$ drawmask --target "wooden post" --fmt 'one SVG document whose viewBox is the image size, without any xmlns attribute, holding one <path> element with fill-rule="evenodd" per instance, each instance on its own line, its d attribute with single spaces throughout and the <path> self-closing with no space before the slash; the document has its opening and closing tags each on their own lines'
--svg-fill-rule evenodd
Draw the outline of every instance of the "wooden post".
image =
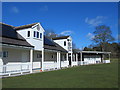
<svg viewBox="0 0 120 90">
<path fill-rule="evenodd" d="M 80 53 L 81 55 L 81 66 L 82 64 L 82 52 Z"/>
<path fill-rule="evenodd" d="M 76 54 L 76 60 L 78 66 L 78 54 Z"/>
<path fill-rule="evenodd" d="M 32 73 L 33 65 L 33 49 L 31 49 L 30 52 L 30 65 L 31 63 L 30 73 Z"/>
<path fill-rule="evenodd" d="M 59 68 L 61 68 L 61 53 L 59 51 Z"/>
<path fill-rule="evenodd" d="M 110 59 L 110 53 L 109 55 L 109 61 Z"/>
<path fill-rule="evenodd" d="M 57 69 L 59 69 L 59 52 L 57 52 Z"/>
<path fill-rule="evenodd" d="M 42 48 L 42 66 L 41 67 L 43 72 L 44 70 L 44 48 Z"/>
<path fill-rule="evenodd" d="M 104 60 L 104 53 L 102 56 L 102 63 Z"/>
<path fill-rule="evenodd" d="M 72 66 L 73 57 L 72 56 L 73 56 L 71 51 L 71 66 Z"/>
<path fill-rule="evenodd" d="M 66 53 L 67 65 L 68 63 L 67 68 L 69 65 L 68 54 L 69 53 Z"/>
</svg>

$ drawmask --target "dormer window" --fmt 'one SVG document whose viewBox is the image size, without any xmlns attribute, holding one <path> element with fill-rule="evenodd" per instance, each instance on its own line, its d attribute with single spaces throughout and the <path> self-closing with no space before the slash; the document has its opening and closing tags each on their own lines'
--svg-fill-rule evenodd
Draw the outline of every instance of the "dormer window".
<svg viewBox="0 0 120 90">
<path fill-rule="evenodd" d="M 39 38 L 39 32 L 37 32 L 37 38 Z"/>
<path fill-rule="evenodd" d="M 64 46 L 66 46 L 66 41 L 64 41 Z"/>
<path fill-rule="evenodd" d="M 36 31 L 34 31 L 34 37 L 36 37 Z"/>
<path fill-rule="evenodd" d="M 27 36 L 28 37 L 30 37 L 30 31 L 28 31 Z"/>
<path fill-rule="evenodd" d="M 42 33 L 40 33 L 40 38 L 42 38 Z"/>
<path fill-rule="evenodd" d="M 41 38 L 39 37 L 43 38 L 42 37 L 41 33 L 40 33 L 36 31 L 34 31 L 34 37 L 37 38 Z"/>
</svg>

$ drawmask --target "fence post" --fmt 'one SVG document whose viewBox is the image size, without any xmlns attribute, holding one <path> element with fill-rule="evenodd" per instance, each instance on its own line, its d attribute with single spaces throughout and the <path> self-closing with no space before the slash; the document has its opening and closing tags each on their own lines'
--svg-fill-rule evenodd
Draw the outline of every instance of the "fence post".
<svg viewBox="0 0 120 90">
<path fill-rule="evenodd" d="M 23 74 L 22 71 L 22 64 L 20 65 L 21 69 L 21 74 Z"/>
</svg>

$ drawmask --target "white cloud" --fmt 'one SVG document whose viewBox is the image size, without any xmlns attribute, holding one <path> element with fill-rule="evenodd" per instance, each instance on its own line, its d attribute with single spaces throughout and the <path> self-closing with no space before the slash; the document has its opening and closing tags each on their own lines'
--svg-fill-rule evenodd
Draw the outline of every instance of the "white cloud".
<svg viewBox="0 0 120 90">
<path fill-rule="evenodd" d="M 86 23 L 92 26 L 96 26 L 103 23 L 103 21 L 107 18 L 103 16 L 97 16 L 97 17 L 90 19 L 87 17 L 86 16 L 85 23 Z"/>
<path fill-rule="evenodd" d="M 89 33 L 85 36 L 88 37 L 91 41 L 94 37 L 94 35 L 92 33 Z"/>
<path fill-rule="evenodd" d="M 42 6 L 40 6 L 40 11 L 48 11 L 48 6 L 46 5 Z"/>
<path fill-rule="evenodd" d="M 14 6 L 14 7 L 11 8 L 11 12 L 15 13 L 19 13 L 19 9 L 18 8 Z"/>
<path fill-rule="evenodd" d="M 62 35 L 69 35 L 73 34 L 73 31 L 69 30 L 67 30 L 60 33 Z"/>
</svg>

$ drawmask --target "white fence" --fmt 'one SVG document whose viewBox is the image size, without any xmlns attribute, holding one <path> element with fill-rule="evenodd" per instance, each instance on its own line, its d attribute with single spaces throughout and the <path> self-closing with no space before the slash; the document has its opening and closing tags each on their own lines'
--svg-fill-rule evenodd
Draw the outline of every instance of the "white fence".
<svg viewBox="0 0 120 90">
<path fill-rule="evenodd" d="M 86 61 L 78 61 L 78 65 L 87 65 L 90 64 Z"/>
<path fill-rule="evenodd" d="M 72 66 L 74 66 L 78 65 L 78 62 L 76 61 L 72 61 Z"/>
<path fill-rule="evenodd" d="M 78 61 L 78 65 L 87 65 L 92 64 L 96 64 L 96 62 L 92 62 L 92 63 L 88 61 Z"/>
<path fill-rule="evenodd" d="M 110 60 L 103 60 L 103 63 L 110 63 Z"/>
<path fill-rule="evenodd" d="M 41 62 L 33 62 L 33 69 L 37 69 L 41 68 Z"/>
<path fill-rule="evenodd" d="M 61 67 L 68 67 L 69 63 L 69 61 L 61 61 Z"/>
<path fill-rule="evenodd" d="M 58 66 L 57 62 L 51 61 L 47 62 L 49 61 L 45 61 L 44 64 L 44 69 L 57 69 L 57 64 Z"/>
<path fill-rule="evenodd" d="M 8 75 L 11 76 L 13 74 L 23 74 L 25 72 L 30 72 L 31 64 L 27 64 L 29 63 L 25 64 L 15 64 L 11 65 L 13 64 L 9 65 L 1 65 L 0 68 L 0 76 L 4 75 Z"/>
</svg>

